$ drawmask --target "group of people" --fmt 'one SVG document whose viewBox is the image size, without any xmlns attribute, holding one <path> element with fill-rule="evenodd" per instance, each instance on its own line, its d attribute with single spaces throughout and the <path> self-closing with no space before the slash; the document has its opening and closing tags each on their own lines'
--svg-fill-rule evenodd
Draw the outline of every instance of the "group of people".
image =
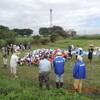
<svg viewBox="0 0 100 100">
<path fill-rule="evenodd" d="M 20 43 L 16 45 L 17 44 L 13 44 L 7 45 L 7 46 L 2 48 L 3 52 L 4 52 L 8 55 L 9 55 L 16 51 L 23 51 L 27 49 L 30 50 L 30 45 L 31 47 L 30 42 L 28 42 L 23 44 L 21 43 Z"/>
<path fill-rule="evenodd" d="M 89 45 L 88 54 L 89 64 L 91 64 L 92 63 L 93 53 L 94 50 L 93 47 L 95 45 L 91 44 Z M 83 48 L 80 46 L 78 44 L 75 50 L 76 50 L 76 59 L 79 54 L 82 58 L 83 60 L 83 54 L 84 56 L 83 52 Z"/>
<path fill-rule="evenodd" d="M 30 42 L 28 42 L 24 44 L 20 43 L 18 45 L 12 44 L 5 46 L 7 47 L 2 47 L 3 54 L 2 52 L 3 57 L 4 67 L 5 68 L 7 68 L 8 59 L 7 58 L 8 56 L 13 54 L 14 52 L 19 51 L 23 51 L 27 49 L 30 50 Z"/>
<path fill-rule="evenodd" d="M 56 49 L 57 50 L 49 49 L 45 49 L 41 48 L 43 49 L 39 49 L 32 51 L 29 50 L 27 54 L 21 59 L 19 59 L 17 55 L 21 54 L 20 53 L 18 50 L 14 50 L 11 56 L 10 62 L 10 66 L 12 77 L 17 78 L 15 77 L 19 77 L 16 74 L 16 69 L 17 63 L 22 64 L 20 65 L 24 64 L 33 65 L 31 64 L 38 65 L 39 67 L 39 85 L 41 89 L 43 86 L 43 82 L 45 82 L 47 89 L 50 89 L 50 85 L 49 76 L 51 68 L 51 66 L 55 66 L 52 68 L 54 68 L 55 76 L 55 80 L 56 88 L 62 88 L 63 86 L 64 79 L 64 75 L 65 71 L 64 73 L 65 67 L 64 68 L 66 61 L 72 58 L 71 51 L 71 49 L 67 54 L 64 50 Z M 74 67 L 73 70 L 74 86 L 74 87 L 80 94 L 82 91 L 82 83 L 83 79 L 86 79 L 86 67 L 85 63 L 82 62 L 83 56 L 83 51 L 82 46 L 81 48 L 78 44 L 75 50 L 76 50 L 76 58 L 77 62 Z M 92 63 L 92 59 L 94 48 L 93 50 L 93 45 L 90 45 L 88 57 L 90 63 Z M 5 61 L 4 66 L 5 67 L 7 66 L 7 62 L 6 60 L 8 59 L 4 60 Z M 7 57 L 6 55 L 2 55 L 4 56 L 3 59 Z"/>
<path fill-rule="evenodd" d="M 73 72 L 74 83 L 74 87 L 77 92 L 78 90 L 80 94 L 82 91 L 82 82 L 84 78 L 85 80 L 87 76 L 86 75 L 86 67 L 84 63 L 82 61 L 82 57 L 80 56 L 77 57 L 77 62 L 74 67 Z M 57 55 L 55 59 L 54 57 L 53 66 L 54 66 L 55 80 L 56 88 L 63 88 L 64 76 L 65 71 L 64 73 L 65 67 L 64 68 L 65 64 L 65 59 L 60 55 L 62 55 L 61 52 L 57 52 L 56 56 Z M 47 55 L 44 55 L 44 59 L 40 61 L 39 66 L 39 85 L 41 89 L 43 85 L 43 82 L 45 82 L 47 89 L 50 89 L 49 74 L 50 74 L 51 66 L 50 61 L 47 60 L 48 56 L 47 58 Z"/>
<path fill-rule="evenodd" d="M 26 52 L 26 55 L 22 58 L 20 59 L 21 65 L 25 64 L 30 65 L 34 65 L 32 64 L 37 65 L 38 65 L 41 59 L 42 60 L 44 57 L 44 55 L 47 55 L 49 62 L 50 60 L 51 64 L 56 56 L 56 54 L 59 50 L 62 54 L 62 56 L 65 60 L 70 59 L 70 56 L 67 52 L 66 54 L 64 50 L 57 49 L 55 50 L 51 49 L 47 49 L 41 48 L 43 49 L 39 49 L 32 51 L 29 50 L 27 54 Z"/>
<path fill-rule="evenodd" d="M 47 89 L 50 89 L 50 85 L 49 76 L 51 68 L 51 63 L 52 63 L 54 67 L 52 68 L 54 68 L 55 76 L 55 80 L 56 88 L 63 88 L 64 76 L 66 58 L 65 60 L 66 57 L 63 56 L 63 53 L 65 53 L 60 51 L 62 50 L 58 49 L 57 50 L 53 52 L 56 55 L 55 58 L 54 57 L 52 62 L 49 61 L 51 60 L 47 59 L 51 56 L 49 54 L 46 49 L 45 52 L 47 53 L 42 53 L 44 54 L 40 57 L 42 57 L 38 64 L 39 66 L 39 87 L 42 88 L 43 86 L 43 82 L 45 82 Z M 78 61 L 74 67 L 73 71 L 74 83 L 74 88 L 75 88 L 77 92 L 78 90 L 80 94 L 82 90 L 82 80 L 86 78 L 86 67 L 84 63 L 82 62 L 82 58 L 83 57 L 79 56 L 77 57 L 77 61 Z M 18 56 L 19 52 L 17 51 L 13 53 L 11 57 L 10 64 L 11 69 L 12 77 L 16 77 L 14 78 L 19 77 L 16 74 L 16 67 L 18 62 L 19 62 L 17 54 Z M 36 53 L 37 55 L 36 51 L 34 51 L 34 55 Z M 41 51 L 39 50 L 38 50 L 39 52 Z M 68 55 L 66 54 L 65 54 L 66 56 Z"/>
</svg>

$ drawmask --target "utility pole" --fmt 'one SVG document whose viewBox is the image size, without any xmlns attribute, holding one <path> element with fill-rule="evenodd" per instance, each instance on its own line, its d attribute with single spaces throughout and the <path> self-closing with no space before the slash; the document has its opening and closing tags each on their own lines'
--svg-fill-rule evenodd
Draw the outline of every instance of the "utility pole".
<svg viewBox="0 0 100 100">
<path fill-rule="evenodd" d="M 50 27 L 52 27 L 52 9 L 50 9 Z"/>
</svg>

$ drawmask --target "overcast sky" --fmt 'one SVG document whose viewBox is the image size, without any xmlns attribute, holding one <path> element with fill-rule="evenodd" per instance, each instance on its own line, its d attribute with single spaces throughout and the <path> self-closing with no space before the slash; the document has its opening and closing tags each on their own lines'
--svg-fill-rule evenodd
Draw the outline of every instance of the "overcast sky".
<svg viewBox="0 0 100 100">
<path fill-rule="evenodd" d="M 79 34 L 100 34 L 100 0 L 0 0 L 0 25 L 3 25 L 9 27 L 10 29 L 17 28 L 21 28 L 19 29 L 26 28 L 30 28 L 34 30 L 34 34 L 38 34 L 38 31 L 40 27 L 49 27 L 50 25 L 50 10 L 52 7 L 52 24 L 54 25 L 58 25 L 64 28 L 64 30 L 73 29 L 78 32 L 76 33 Z"/>
</svg>

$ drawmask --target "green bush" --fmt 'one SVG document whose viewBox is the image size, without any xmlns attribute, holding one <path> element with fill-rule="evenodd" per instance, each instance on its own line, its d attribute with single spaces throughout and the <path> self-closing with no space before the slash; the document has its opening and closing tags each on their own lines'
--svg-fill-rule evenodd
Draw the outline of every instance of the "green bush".
<svg viewBox="0 0 100 100">
<path fill-rule="evenodd" d="M 20 37 L 15 39 L 15 44 L 19 44 L 20 43 L 25 44 L 26 42 L 30 42 L 32 45 L 34 43 L 34 39 L 30 37 Z"/>
<path fill-rule="evenodd" d="M 34 44 L 38 44 L 36 45 L 41 44 L 41 37 L 39 35 L 35 35 L 33 36 L 34 42 Z"/>
<path fill-rule="evenodd" d="M 53 33 L 50 37 L 51 42 L 54 42 L 60 39 L 58 38 L 60 37 L 57 33 Z"/>
<path fill-rule="evenodd" d="M 5 40 L 1 39 L 0 40 L 0 48 L 1 48 L 7 45 L 7 42 Z"/>
<path fill-rule="evenodd" d="M 44 38 L 45 39 L 41 39 L 41 43 L 44 45 L 45 45 L 50 41 L 48 39 Z"/>
</svg>

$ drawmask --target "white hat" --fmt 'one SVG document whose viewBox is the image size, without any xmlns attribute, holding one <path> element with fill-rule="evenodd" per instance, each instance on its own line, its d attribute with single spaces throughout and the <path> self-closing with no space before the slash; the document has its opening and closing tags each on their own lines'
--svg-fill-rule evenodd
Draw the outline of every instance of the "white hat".
<svg viewBox="0 0 100 100">
<path fill-rule="evenodd" d="M 82 57 L 79 55 L 78 54 L 77 60 L 82 61 Z"/>
<path fill-rule="evenodd" d="M 82 48 L 79 48 L 79 50 L 82 50 Z"/>
<path fill-rule="evenodd" d="M 61 54 L 61 52 L 59 52 L 56 54 L 60 56 Z"/>
</svg>

